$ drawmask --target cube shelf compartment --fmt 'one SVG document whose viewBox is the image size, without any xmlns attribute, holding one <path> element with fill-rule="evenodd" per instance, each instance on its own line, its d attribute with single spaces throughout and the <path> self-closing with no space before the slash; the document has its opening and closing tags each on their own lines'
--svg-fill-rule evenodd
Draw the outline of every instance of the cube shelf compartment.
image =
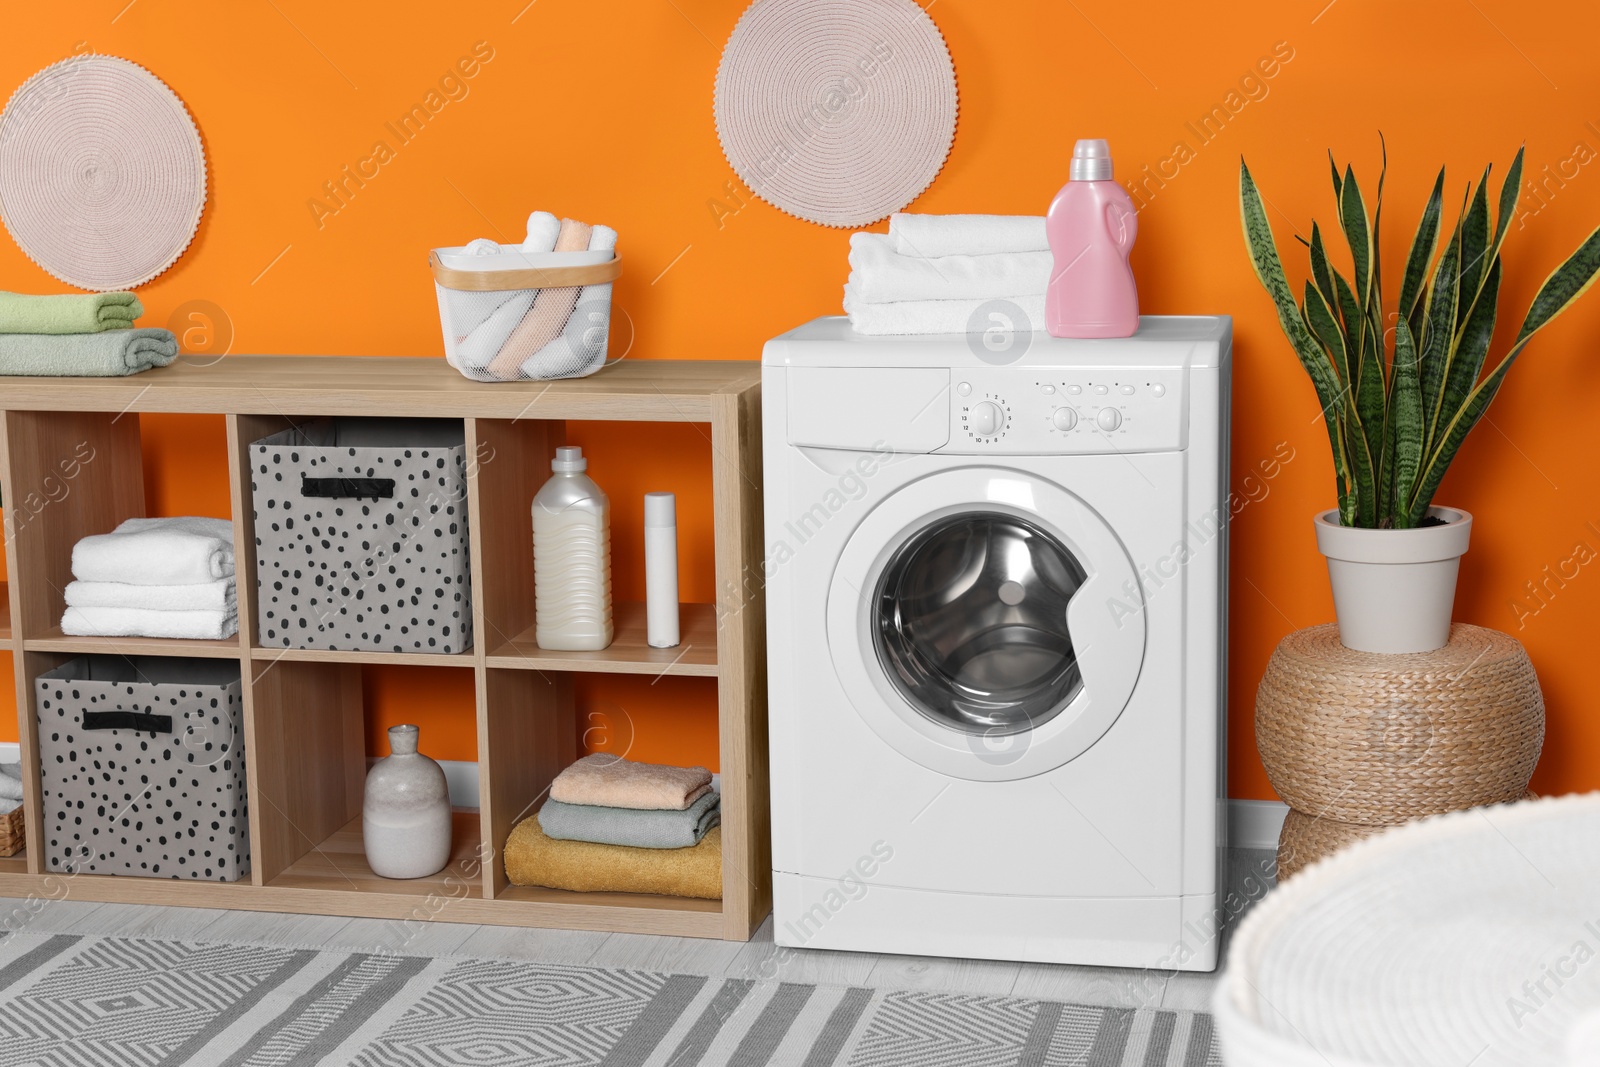
<svg viewBox="0 0 1600 1067">
<path fill-rule="evenodd" d="M 71 895 L 79 899 L 668 934 L 747 940 L 771 908 L 761 547 L 760 366 L 736 361 L 624 361 L 589 379 L 483 385 L 464 380 L 439 359 L 242 356 L 203 366 L 178 365 L 126 379 L 0 378 L 0 486 L 6 503 L 29 502 L 7 548 L 9 581 L 0 585 L 0 644 L 13 658 L 30 842 L 40 839 L 38 759 L 32 679 L 81 653 L 236 659 L 243 676 L 252 846 L 252 876 L 235 884 L 74 875 Z M 269 648 L 257 644 L 254 543 L 247 450 L 249 443 L 312 417 L 373 415 L 461 419 L 468 451 L 474 647 L 452 655 Z M 573 893 L 508 885 L 498 854 L 513 825 L 533 811 L 553 778 L 578 752 L 573 676 L 586 673 L 715 677 L 723 803 L 724 895 L 721 902 L 619 893 Z M 617 602 L 616 640 L 601 653 L 547 652 L 534 643 L 530 505 L 568 420 L 704 423 L 711 428 L 716 604 L 683 604 L 681 644 L 672 650 L 646 644 L 642 604 Z M 221 414 L 226 423 L 241 633 L 225 641 L 69 637 L 58 629 L 76 539 L 146 513 L 139 413 Z M 480 765 L 480 809 L 456 814 L 454 855 L 444 872 L 418 881 L 383 880 L 368 869 L 361 848 L 361 799 L 365 773 L 361 668 L 367 664 L 458 667 L 472 672 Z M 0 896 L 47 890 L 35 849 L 0 861 Z"/>
</svg>

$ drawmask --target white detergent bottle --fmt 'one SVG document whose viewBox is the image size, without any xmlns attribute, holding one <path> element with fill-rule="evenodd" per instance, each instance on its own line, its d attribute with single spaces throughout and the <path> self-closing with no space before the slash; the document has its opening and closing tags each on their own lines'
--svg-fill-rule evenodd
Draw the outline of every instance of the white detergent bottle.
<svg viewBox="0 0 1600 1067">
<path fill-rule="evenodd" d="M 613 639 L 610 566 L 609 501 L 603 490 L 584 473 L 588 464 L 579 447 L 560 446 L 551 465 L 554 473 L 535 496 L 532 506 L 536 640 L 540 649 L 566 651 L 596 651 L 606 648 Z"/>
</svg>

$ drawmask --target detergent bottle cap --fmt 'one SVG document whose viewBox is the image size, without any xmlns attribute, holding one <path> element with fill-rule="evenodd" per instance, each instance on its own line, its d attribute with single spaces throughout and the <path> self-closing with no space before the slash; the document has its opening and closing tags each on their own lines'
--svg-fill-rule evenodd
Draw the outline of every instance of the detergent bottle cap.
<svg viewBox="0 0 1600 1067">
<path fill-rule="evenodd" d="M 1107 139 L 1078 139 L 1075 145 L 1069 171 L 1069 179 L 1075 181 L 1096 181 L 1111 180 L 1113 176 L 1113 163 Z"/>
<path fill-rule="evenodd" d="M 553 472 L 581 472 L 587 469 L 587 459 L 583 456 L 581 447 L 571 446 L 561 446 L 556 449 L 556 455 L 551 464 Z"/>
</svg>

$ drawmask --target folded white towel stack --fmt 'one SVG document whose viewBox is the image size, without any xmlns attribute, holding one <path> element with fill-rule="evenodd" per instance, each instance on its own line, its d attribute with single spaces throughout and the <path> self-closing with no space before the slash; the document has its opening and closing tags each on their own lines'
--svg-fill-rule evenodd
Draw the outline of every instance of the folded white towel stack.
<svg viewBox="0 0 1600 1067">
<path fill-rule="evenodd" d="M 232 522 L 204 517 L 129 519 L 110 533 L 85 537 L 75 545 L 72 556 L 73 582 L 66 587 L 62 632 L 77 636 L 96 636 L 221 639 L 234 635 L 238 628 Z"/>
<path fill-rule="evenodd" d="M 93 608 L 142 609 L 181 611 L 206 610 L 219 611 L 236 609 L 236 586 L 233 576 L 206 583 L 155 586 L 116 582 L 72 581 L 63 592 L 68 607 Z"/>
<path fill-rule="evenodd" d="M 128 519 L 110 533 L 85 537 L 78 542 L 72 552 L 72 573 L 79 581 L 112 582 L 140 585 L 171 585 L 207 583 L 234 575 L 234 556 L 232 524 L 226 520 L 202 517 Z"/>
<path fill-rule="evenodd" d="M 1044 296 L 1053 266 L 1041 216 L 936 215 L 892 214 L 889 234 L 858 233 L 851 235 L 850 273 L 843 304 L 855 331 L 865 334 L 967 333 L 974 315 L 985 303 L 1003 299 L 1017 305 L 1028 319 L 1023 328 L 1043 328 Z"/>
<path fill-rule="evenodd" d="M 1044 216 L 971 215 L 944 215 L 896 213 L 891 216 L 890 235 L 896 251 L 902 254 L 930 258 L 952 255 L 987 255 L 1049 250 Z"/>
</svg>

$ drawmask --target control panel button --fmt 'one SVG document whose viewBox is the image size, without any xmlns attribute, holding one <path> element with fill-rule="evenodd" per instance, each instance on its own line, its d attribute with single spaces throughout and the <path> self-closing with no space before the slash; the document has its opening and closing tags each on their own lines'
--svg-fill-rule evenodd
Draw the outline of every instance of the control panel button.
<svg viewBox="0 0 1600 1067">
<path fill-rule="evenodd" d="M 1165 395 L 1166 389 L 1164 385 L 1160 383 L 1156 383 L 1151 386 L 1151 391 L 1152 395 L 1159 398 Z"/>
<path fill-rule="evenodd" d="M 1133 395 L 1135 392 L 1135 388 L 1131 385 L 1124 385 L 1120 387 L 1120 392 L 1125 395 Z"/>
<path fill-rule="evenodd" d="M 1001 427 L 1003 419 L 1003 411 L 999 405 L 990 401 L 983 401 L 974 405 L 969 416 L 969 426 L 974 434 L 984 437 L 993 436 Z"/>
<path fill-rule="evenodd" d="M 957 392 L 962 396 L 967 396 L 971 394 L 972 390 L 971 384 L 967 382 L 960 382 L 957 387 Z"/>
<path fill-rule="evenodd" d="M 1083 391 L 1082 386 L 1076 384 L 1068 386 L 1068 393 L 1072 395 L 1079 395 Z"/>
<path fill-rule="evenodd" d="M 1094 388 L 1094 392 L 1098 395 L 1105 395 L 1108 391 L 1108 387 L 1104 385 L 1096 385 Z"/>
<path fill-rule="evenodd" d="M 1121 413 L 1116 408 L 1101 408 L 1096 417 L 1096 421 L 1101 430 L 1108 432 L 1114 431 L 1121 425 L 1122 419 Z"/>
<path fill-rule="evenodd" d="M 1056 429 L 1063 431 L 1070 431 L 1076 426 L 1078 419 L 1075 409 L 1062 407 L 1055 410 L 1052 415 L 1051 420 Z"/>
<path fill-rule="evenodd" d="M 1056 390 L 1055 386 L 1051 384 L 1044 384 L 1041 388 L 1041 392 L 1046 395 L 1051 395 L 1055 394 Z"/>
</svg>

